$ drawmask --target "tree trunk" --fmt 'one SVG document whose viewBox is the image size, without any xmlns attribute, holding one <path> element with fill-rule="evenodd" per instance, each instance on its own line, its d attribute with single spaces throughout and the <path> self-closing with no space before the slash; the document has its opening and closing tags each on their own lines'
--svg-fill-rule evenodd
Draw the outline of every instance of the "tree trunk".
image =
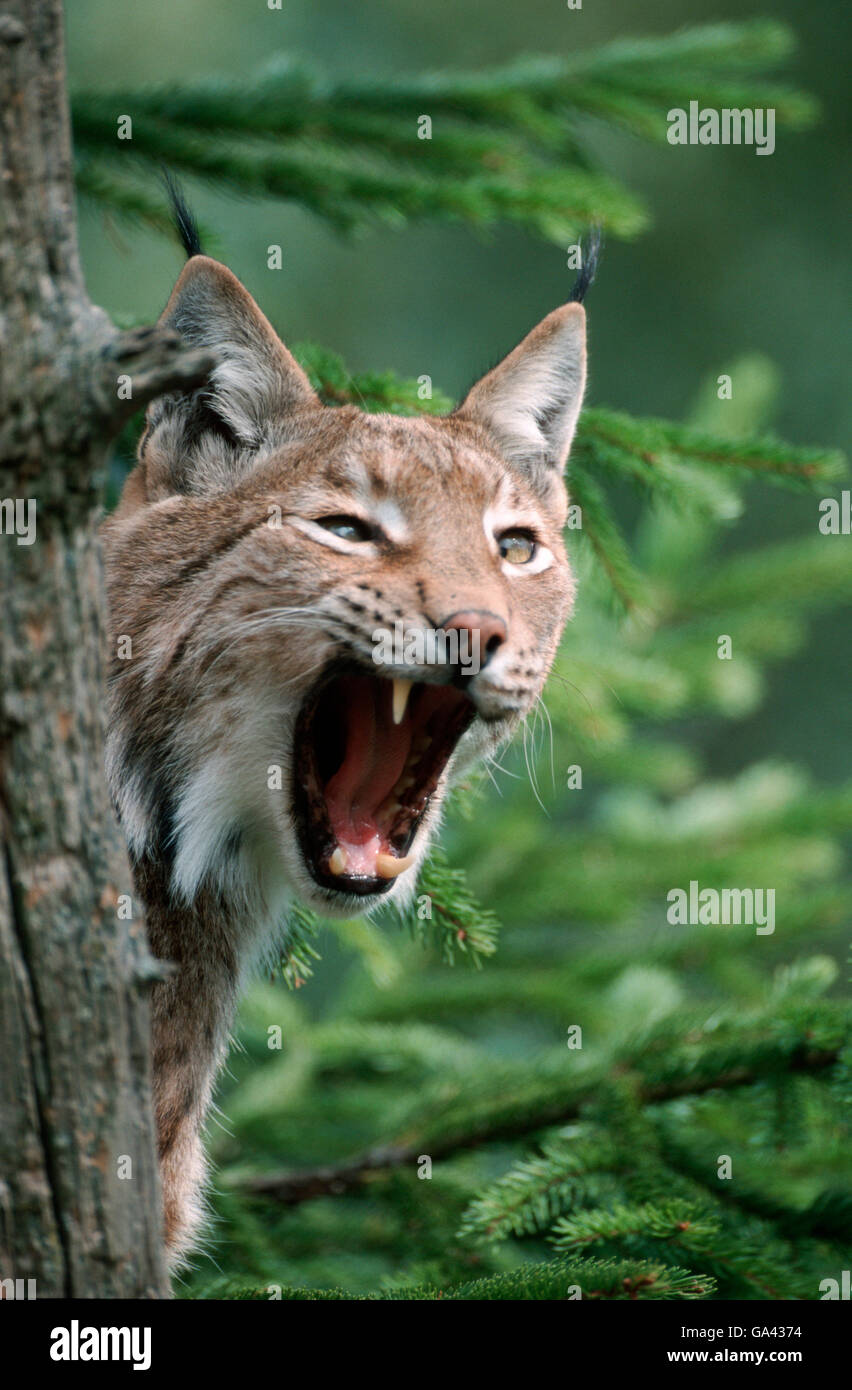
<svg viewBox="0 0 852 1390">
<path fill-rule="evenodd" d="M 124 415 L 160 392 L 200 381 L 211 365 L 208 356 L 186 352 L 174 334 L 155 328 L 120 334 L 86 296 L 78 261 L 64 75 L 61 0 L 0 0 L 0 591 L 3 619 L 0 646 L 0 1080 L 0 1280 L 36 1280 L 37 1296 L 138 1297 L 167 1294 L 150 1092 L 148 985 L 162 967 L 151 959 L 137 905 L 127 921 L 122 909 L 133 888 L 124 848 L 111 812 L 102 772 L 104 615 L 101 554 L 97 538 L 98 486 L 107 448 Z M 132 400 L 117 399 L 119 374 L 132 383 Z M 0 1296 L 15 1296 L 10 1285 L 0 1285 Z"/>
</svg>

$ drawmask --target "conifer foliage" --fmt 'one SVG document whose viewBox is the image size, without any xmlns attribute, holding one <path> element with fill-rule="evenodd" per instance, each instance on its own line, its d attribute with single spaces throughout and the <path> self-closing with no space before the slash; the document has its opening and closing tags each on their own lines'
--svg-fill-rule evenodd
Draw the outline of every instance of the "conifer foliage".
<svg viewBox="0 0 852 1390">
<path fill-rule="evenodd" d="M 816 786 L 799 767 L 761 761 L 720 782 L 704 764 L 696 716 L 723 724 L 758 710 L 779 665 L 803 646 L 812 614 L 852 599 L 848 539 L 819 533 L 816 497 L 831 495 L 845 464 L 833 450 L 785 445 L 765 427 L 775 371 L 761 358 L 737 362 L 739 434 L 732 436 L 704 392 L 687 421 L 635 418 L 593 402 L 583 413 L 569 468 L 573 514 L 565 537 L 581 578 L 580 599 L 544 699 L 515 748 L 454 793 L 447 827 L 403 922 L 323 923 L 299 908 L 277 982 L 256 987 L 243 1006 L 242 1044 L 220 1091 L 229 1129 L 209 1135 L 217 1171 L 213 1263 L 202 1257 L 183 1285 L 188 1296 L 401 1299 L 817 1299 L 848 1257 L 852 1212 L 848 1182 L 850 1027 L 848 1000 L 849 881 L 843 846 L 852 824 L 852 785 Z M 80 191 L 114 211 L 165 225 L 151 170 L 158 164 L 247 193 L 293 199 L 345 231 L 373 220 L 451 219 L 481 228 L 508 221 L 560 244 L 596 221 L 614 236 L 636 235 L 649 218 L 643 201 L 596 164 L 585 138 L 593 121 L 651 140 L 665 139 L 665 109 L 696 99 L 718 106 L 769 106 L 793 130 L 815 119 L 812 99 L 764 75 L 792 49 L 788 30 L 763 21 L 707 27 L 474 73 L 449 72 L 387 82 L 331 82 L 298 61 L 276 62 L 251 83 L 234 79 L 77 97 L 73 105 Z M 453 403 L 382 370 L 354 377 L 320 344 L 295 349 L 325 401 L 393 412 L 444 411 Z M 726 545 L 733 524 L 767 484 L 813 492 L 815 525 L 807 536 L 754 548 Z M 774 890 L 774 925 L 671 921 L 669 894 L 694 882 L 704 887 L 761 886 Z M 115 112 L 134 114 L 133 161 L 115 147 Z M 627 532 L 615 502 L 626 484 L 638 495 L 638 521 Z M 430 141 L 417 138 L 424 111 L 436 126 Z M 729 638 L 734 659 L 720 659 L 719 635 Z"/>
<path fill-rule="evenodd" d="M 248 193 L 293 199 L 339 228 L 350 230 L 380 218 L 394 226 L 420 218 L 451 220 L 482 228 L 510 221 L 560 244 L 594 221 L 621 236 L 633 236 L 648 223 L 643 200 L 601 170 L 590 151 L 586 125 L 600 121 L 648 140 L 666 139 L 666 109 L 696 98 L 711 105 L 774 107 L 778 122 L 791 130 L 807 127 L 817 114 L 811 98 L 763 75 L 790 55 L 793 40 L 784 25 L 761 20 L 693 28 L 669 37 L 622 41 L 568 58 L 534 57 L 482 72 L 435 72 L 388 81 L 332 81 L 299 59 L 277 56 L 251 80 L 224 79 L 77 95 L 72 108 L 80 192 L 111 209 L 168 228 L 170 219 L 165 200 L 152 194 L 152 175 L 161 165 Z M 116 118 L 122 112 L 132 117 L 132 142 L 116 142 Z M 438 130 L 424 140 L 424 117 Z"/>
</svg>

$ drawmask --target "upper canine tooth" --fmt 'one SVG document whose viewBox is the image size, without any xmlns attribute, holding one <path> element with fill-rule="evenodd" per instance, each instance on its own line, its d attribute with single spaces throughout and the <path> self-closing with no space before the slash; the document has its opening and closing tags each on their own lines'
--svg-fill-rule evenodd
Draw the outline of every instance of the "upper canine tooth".
<svg viewBox="0 0 852 1390">
<path fill-rule="evenodd" d="M 337 846 L 329 859 L 329 869 L 332 874 L 336 876 L 343 874 L 347 866 L 347 857 L 344 850 L 339 846 Z"/>
<path fill-rule="evenodd" d="M 407 679 L 399 678 L 393 678 L 392 682 L 393 690 L 392 695 L 393 719 L 394 725 L 399 725 L 404 717 L 413 683 Z"/>
<path fill-rule="evenodd" d="M 416 855 L 410 854 L 401 859 L 389 854 L 381 853 L 376 856 L 375 867 L 376 875 L 384 879 L 391 879 L 396 877 L 415 862 Z"/>
</svg>

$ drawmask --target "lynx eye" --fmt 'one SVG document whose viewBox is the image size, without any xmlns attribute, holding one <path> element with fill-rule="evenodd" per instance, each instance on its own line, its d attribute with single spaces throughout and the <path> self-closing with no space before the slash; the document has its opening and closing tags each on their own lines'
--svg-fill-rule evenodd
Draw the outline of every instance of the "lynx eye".
<svg viewBox="0 0 852 1390">
<path fill-rule="evenodd" d="M 316 524 L 326 530 L 343 539 L 354 542 L 368 542 L 374 539 L 374 532 L 372 527 L 360 517 L 340 514 L 333 515 L 316 518 Z"/>
<path fill-rule="evenodd" d="M 498 550 L 501 558 L 514 565 L 524 565 L 529 563 L 535 558 L 537 547 L 535 540 L 528 532 L 521 531 L 513 532 L 509 531 L 502 534 L 498 539 Z"/>
</svg>

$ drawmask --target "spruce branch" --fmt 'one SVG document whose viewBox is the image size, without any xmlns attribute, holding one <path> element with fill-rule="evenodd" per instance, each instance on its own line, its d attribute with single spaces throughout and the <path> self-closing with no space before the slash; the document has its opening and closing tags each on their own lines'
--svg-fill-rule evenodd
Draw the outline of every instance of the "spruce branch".
<svg viewBox="0 0 852 1390">
<path fill-rule="evenodd" d="M 293 353 L 308 375 L 312 384 L 325 403 L 330 406 L 353 404 L 369 412 L 411 415 L 420 413 L 444 415 L 452 409 L 453 400 L 439 390 L 430 389 L 431 393 L 423 396 L 421 384 L 417 380 L 401 378 L 392 371 L 350 374 L 340 356 L 316 344 L 303 343 L 294 345 Z"/>
<path fill-rule="evenodd" d="M 618 1190 L 616 1179 L 623 1178 L 625 1169 L 622 1151 L 609 1134 L 598 1132 L 566 1137 L 557 1136 L 542 1143 L 540 1151 L 514 1164 L 505 1175 L 487 1187 L 468 1205 L 460 1229 L 460 1236 L 485 1244 L 501 1241 L 511 1235 L 526 1236 L 547 1229 L 566 1208 L 598 1202 L 608 1195 L 614 1197 Z"/>
<path fill-rule="evenodd" d="M 718 1223 L 705 1213 L 697 1213 L 692 1205 L 681 1200 L 659 1203 L 651 1202 L 630 1205 L 617 1203 L 610 1207 L 596 1208 L 561 1217 L 554 1225 L 552 1242 L 555 1250 L 564 1254 L 599 1243 L 621 1241 L 631 1237 L 640 1237 L 655 1242 L 665 1241 L 688 1254 L 706 1248 L 707 1238 L 718 1234 Z"/>
<path fill-rule="evenodd" d="M 690 1271 L 639 1260 L 574 1260 L 556 1259 L 546 1263 L 526 1265 L 517 1270 L 458 1284 L 407 1286 L 361 1295 L 339 1288 L 315 1289 L 287 1286 L 276 1288 L 276 1296 L 285 1301 L 370 1301 L 492 1301 L 497 1300 L 528 1301 L 576 1299 L 630 1301 L 709 1298 L 716 1288 L 713 1278 L 696 1275 Z M 213 1296 L 247 1300 L 269 1300 L 270 1288 L 227 1285 L 216 1290 Z"/>
<path fill-rule="evenodd" d="M 836 1064 L 845 1045 L 850 1023 L 847 1011 L 822 1004 L 818 1008 L 738 1025 L 732 1020 L 723 1040 L 678 1039 L 671 1028 L 658 1030 L 642 1047 L 636 1040 L 622 1057 L 584 1068 L 578 1079 L 562 1060 L 540 1065 L 536 1072 L 499 1070 L 488 1079 L 478 1075 L 475 1084 L 455 1084 L 449 1098 L 443 1085 L 432 1099 L 417 1102 L 403 1134 L 350 1160 L 300 1172 L 268 1173 L 247 1178 L 241 1185 L 247 1191 L 286 1204 L 298 1203 L 325 1192 L 342 1193 L 416 1160 L 418 1154 L 427 1152 L 433 1161 L 497 1139 L 517 1138 L 576 1118 L 613 1075 L 625 1083 L 632 1074 L 637 1105 L 660 1104 L 713 1091 L 744 1088 L 788 1074 L 824 1072 Z"/>
<path fill-rule="evenodd" d="M 580 506 L 582 517 L 582 527 L 565 532 L 569 550 L 573 545 L 590 547 L 593 558 L 613 595 L 625 611 L 629 612 L 648 601 L 647 590 L 631 559 L 627 543 L 615 520 L 603 490 L 582 465 L 572 460 L 570 475 L 570 495 L 572 504 Z"/>
<path fill-rule="evenodd" d="M 616 411 L 594 408 L 583 411 L 574 450 L 586 468 L 603 470 L 615 477 L 622 477 L 677 504 L 701 507 L 700 474 L 684 471 L 682 465 L 737 470 L 742 477 L 759 474 L 763 479 L 796 487 L 816 488 L 835 482 L 844 473 L 844 457 L 839 451 L 788 445 L 770 437 L 729 439 L 691 426 L 650 418 L 638 419 Z M 693 487 L 692 478 L 700 479 Z"/>
<path fill-rule="evenodd" d="M 296 903 L 289 911 L 286 932 L 286 945 L 277 969 L 290 990 L 299 989 L 313 974 L 313 964 L 322 959 L 315 945 L 322 926 L 322 921 L 316 913 Z"/>
<path fill-rule="evenodd" d="M 566 58 L 532 57 L 480 72 L 437 72 L 385 81 L 334 82 L 291 56 L 278 57 L 247 83 L 220 78 L 102 93 L 80 92 L 72 99 L 75 142 L 89 196 L 158 225 L 155 211 L 94 166 L 126 166 L 132 158 L 141 169 L 161 163 L 251 196 L 263 194 L 295 200 L 344 231 L 378 218 L 399 226 L 413 217 L 456 220 L 481 229 L 510 221 L 561 245 L 593 221 L 626 238 L 640 231 L 648 218 L 641 201 L 595 166 L 583 125 L 590 117 L 643 139 L 665 140 L 667 110 L 695 99 L 714 107 L 774 107 L 778 123 L 796 131 L 812 123 L 817 110 L 812 98 L 783 84 L 767 82 L 762 74 L 788 56 L 794 43 L 787 27 L 768 21 L 701 26 L 668 37 L 622 41 Z M 117 115 L 130 114 L 134 122 L 131 154 L 116 138 Z M 434 124 L 431 139 L 420 139 L 419 120 L 426 113 Z"/>
<path fill-rule="evenodd" d="M 473 964 L 480 966 L 484 959 L 494 954 L 499 924 L 495 914 L 481 905 L 469 889 L 464 871 L 450 867 L 445 851 L 435 845 L 420 873 L 416 895 L 408 906 L 396 915 L 401 923 L 414 937 L 423 941 L 432 940 L 438 948 L 444 961 L 451 965 L 460 954 Z"/>
</svg>

